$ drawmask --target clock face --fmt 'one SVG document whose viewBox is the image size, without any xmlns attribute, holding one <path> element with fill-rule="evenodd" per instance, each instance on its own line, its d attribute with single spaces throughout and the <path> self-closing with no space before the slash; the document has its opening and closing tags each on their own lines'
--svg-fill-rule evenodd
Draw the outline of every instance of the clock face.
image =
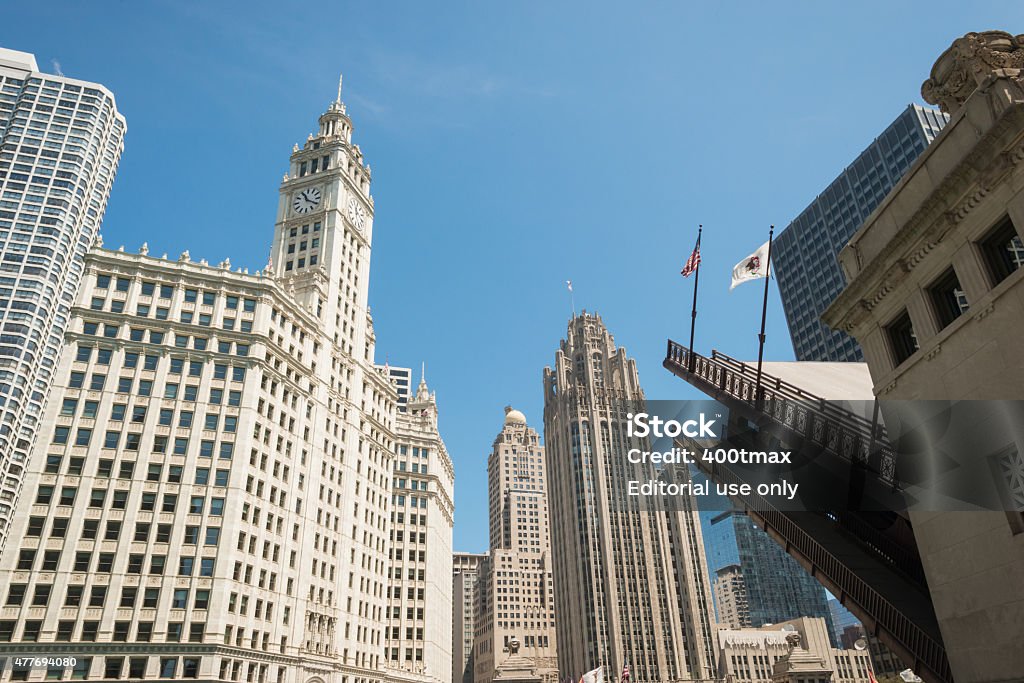
<svg viewBox="0 0 1024 683">
<path fill-rule="evenodd" d="M 309 213 L 319 206 L 321 199 L 321 192 L 319 188 L 314 187 L 301 190 L 294 195 L 292 207 L 296 213 L 304 214 Z"/>
<path fill-rule="evenodd" d="M 349 199 L 348 208 L 348 216 L 350 221 L 358 230 L 362 230 L 366 222 L 367 214 L 361 203 L 353 197 Z"/>
</svg>

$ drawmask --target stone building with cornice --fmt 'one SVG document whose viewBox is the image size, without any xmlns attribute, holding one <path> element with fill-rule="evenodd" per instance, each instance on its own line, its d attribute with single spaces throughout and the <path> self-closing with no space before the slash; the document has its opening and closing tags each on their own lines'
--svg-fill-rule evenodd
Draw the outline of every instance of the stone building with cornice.
<svg viewBox="0 0 1024 683">
<path fill-rule="evenodd" d="M 924 99 L 951 115 L 950 122 L 839 254 L 848 285 L 822 317 L 825 323 L 856 338 L 862 349 L 888 425 L 887 405 L 896 400 L 1024 399 L 1024 359 L 1020 350 L 1024 330 L 1024 72 L 1024 36 L 990 31 L 964 35 L 939 57 L 922 89 Z M 996 451 L 953 455 L 967 459 L 1003 491 L 1004 512 L 910 512 L 910 516 L 953 675 L 958 683 L 974 683 L 1017 680 L 1024 670 L 1024 588 L 1024 437 L 1019 428 L 1024 419 L 1015 403 L 1005 403 L 1004 414 L 992 418 L 1008 437 Z"/>
</svg>

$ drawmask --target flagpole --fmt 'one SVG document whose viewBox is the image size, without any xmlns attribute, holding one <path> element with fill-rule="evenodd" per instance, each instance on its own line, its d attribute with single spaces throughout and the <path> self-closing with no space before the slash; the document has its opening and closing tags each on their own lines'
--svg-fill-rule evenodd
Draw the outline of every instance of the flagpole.
<svg viewBox="0 0 1024 683">
<path fill-rule="evenodd" d="M 689 348 L 687 357 L 688 363 L 688 370 L 692 373 L 695 367 L 695 361 L 693 355 L 693 351 L 695 324 L 695 320 L 697 316 L 697 297 L 699 278 L 699 272 L 700 262 L 698 261 L 694 274 L 695 275 L 691 316 L 691 326 L 689 344 Z M 702 224 L 700 224 L 698 234 L 697 244 L 695 249 L 699 252 L 702 232 Z"/>
<path fill-rule="evenodd" d="M 773 237 L 774 225 L 770 225 L 770 229 L 765 272 L 765 281 L 760 332 L 758 336 L 759 340 L 759 345 L 757 371 L 755 394 L 755 404 L 759 403 L 761 399 L 761 386 L 763 354 L 765 338 L 766 313 L 767 309 L 768 293 L 770 278 L 771 254 Z"/>
</svg>

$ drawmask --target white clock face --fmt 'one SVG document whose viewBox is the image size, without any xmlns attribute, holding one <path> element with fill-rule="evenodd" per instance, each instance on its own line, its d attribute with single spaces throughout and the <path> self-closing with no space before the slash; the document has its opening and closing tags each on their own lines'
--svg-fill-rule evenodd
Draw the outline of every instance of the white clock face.
<svg viewBox="0 0 1024 683">
<path fill-rule="evenodd" d="M 348 208 L 348 216 L 350 221 L 358 230 L 362 230 L 366 222 L 367 214 L 361 203 L 353 197 L 349 199 Z"/>
<path fill-rule="evenodd" d="M 309 213 L 314 210 L 319 206 L 321 199 L 321 189 L 313 187 L 298 191 L 293 198 L 293 210 L 298 213 L 303 214 Z"/>
</svg>

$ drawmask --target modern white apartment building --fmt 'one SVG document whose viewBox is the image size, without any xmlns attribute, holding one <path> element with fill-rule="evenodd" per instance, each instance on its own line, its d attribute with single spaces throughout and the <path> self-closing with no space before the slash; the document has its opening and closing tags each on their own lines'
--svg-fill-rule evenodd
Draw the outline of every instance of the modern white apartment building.
<svg viewBox="0 0 1024 683">
<path fill-rule="evenodd" d="M 0 48 L 0 279 L 0 552 L 6 543 L 12 512 L 23 484 L 29 453 L 40 425 L 44 403 L 54 379 L 72 305 L 84 271 L 84 257 L 99 229 L 123 147 L 126 125 L 109 90 L 95 83 L 41 73 L 32 54 Z"/>
<path fill-rule="evenodd" d="M 477 611 L 475 619 L 474 676 L 475 683 L 489 683 L 505 658 L 509 641 L 514 638 L 520 643 L 519 655 L 533 661 L 542 680 L 558 681 L 558 666 L 549 528 L 546 469 L 543 446 L 536 430 L 529 427 L 523 412 L 507 407 L 501 432 L 496 436 L 488 462 L 489 522 L 490 546 L 488 558 L 480 565 L 477 594 Z"/>
<path fill-rule="evenodd" d="M 66 341 L 0 567 L 0 679 L 121 678 L 195 679 L 291 683 L 368 683 L 391 679 L 385 648 L 389 621 L 390 515 L 396 452 L 397 393 L 391 380 L 374 366 L 375 339 L 367 304 L 373 213 L 369 174 L 340 96 L 319 119 L 319 129 L 293 151 L 281 189 L 270 267 L 253 275 L 191 259 L 187 252 L 176 260 L 95 248 L 85 257 L 85 276 L 68 324 Z M 415 576 L 420 587 L 440 590 L 445 614 L 423 639 L 450 640 L 451 470 L 438 439 L 419 436 L 415 426 L 402 429 L 403 439 L 432 449 L 426 493 L 429 537 L 443 558 Z M 46 670 L 12 669 L 12 656 L 59 652 L 75 657 L 75 665 Z M 440 679 L 451 671 L 450 661 L 437 665 Z"/>
<path fill-rule="evenodd" d="M 415 395 L 409 398 L 404 412 L 398 412 L 395 423 L 397 451 L 393 466 L 390 522 L 388 612 L 386 640 L 387 665 L 397 679 L 449 683 L 452 669 L 453 609 L 452 597 L 454 498 L 454 469 L 438 429 L 438 412 L 435 394 L 429 391 L 425 379 L 421 379 Z"/>
<path fill-rule="evenodd" d="M 603 665 L 608 676 L 616 676 L 628 664 L 632 683 L 709 678 L 715 669 L 712 598 L 696 504 L 692 497 L 680 496 L 675 507 L 658 507 L 628 493 L 629 480 L 645 481 L 656 478 L 653 466 L 632 465 L 625 455 L 631 447 L 651 451 L 648 440 L 626 434 L 626 414 L 640 411 L 645 401 L 635 363 L 616 343 L 599 316 L 583 312 L 569 322 L 567 335 L 556 351 L 554 366 L 544 369 L 544 438 L 548 479 L 559 670 L 574 676 Z"/>
</svg>

